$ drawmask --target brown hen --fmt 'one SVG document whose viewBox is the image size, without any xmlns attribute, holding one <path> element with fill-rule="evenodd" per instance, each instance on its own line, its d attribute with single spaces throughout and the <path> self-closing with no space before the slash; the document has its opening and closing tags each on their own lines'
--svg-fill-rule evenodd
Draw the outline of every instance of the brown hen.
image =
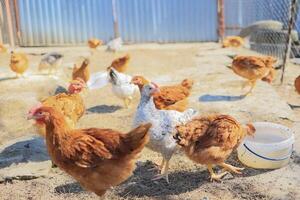
<svg viewBox="0 0 300 200">
<path fill-rule="evenodd" d="M 188 79 L 184 79 L 181 83 L 181 84 L 170 86 L 163 86 L 159 87 L 160 91 L 153 96 L 154 98 L 154 102 L 157 109 L 164 110 L 176 110 L 180 112 L 182 112 L 187 109 L 188 104 L 188 100 L 187 98 L 190 94 L 191 89 L 193 85 L 193 81 Z M 136 84 L 139 88 L 141 92 L 141 90 L 145 84 L 147 84 L 150 82 L 141 76 L 134 76 L 132 79 L 132 83 Z"/>
<path fill-rule="evenodd" d="M 90 62 L 89 59 L 85 58 L 82 62 L 80 67 L 79 67 L 75 64 L 73 68 L 72 77 L 73 80 L 77 79 L 75 78 L 80 78 L 86 82 L 90 79 L 90 65 L 89 67 Z"/>
<path fill-rule="evenodd" d="M 34 119 L 46 125 L 46 143 L 49 155 L 54 163 L 61 169 L 77 180 L 84 188 L 93 192 L 100 196 L 104 195 L 106 190 L 123 182 L 130 176 L 135 168 L 135 161 L 149 139 L 148 131 L 152 124 L 143 124 L 126 134 L 114 130 L 108 129 L 93 128 L 85 129 L 71 129 L 66 123 L 62 114 L 51 107 L 35 107 L 29 112 L 28 119 Z"/>
<path fill-rule="evenodd" d="M 238 168 L 231 165 L 225 163 L 225 161 L 232 152 L 234 150 L 235 150 L 246 135 L 253 135 L 255 131 L 253 125 L 249 124 L 244 127 L 232 117 L 228 115 L 218 115 L 214 114 L 214 115 L 196 117 L 192 120 L 184 125 L 180 125 L 176 127 L 177 132 L 174 137 L 177 141 L 178 144 L 182 146 L 187 156 L 192 160 L 197 163 L 201 164 L 206 165 L 209 171 L 212 180 L 219 180 L 227 173 L 215 174 L 212 168 L 213 165 L 218 165 L 222 167 L 226 170 L 232 172 L 240 174 L 243 168 Z"/>
<path fill-rule="evenodd" d="M 225 48 L 229 47 L 233 47 L 237 48 L 243 46 L 244 44 L 244 39 L 238 36 L 230 36 L 226 37 L 223 41 L 222 47 Z"/>
<path fill-rule="evenodd" d="M 24 72 L 28 69 L 29 63 L 27 56 L 25 53 L 19 53 L 11 52 L 11 54 L 10 67 L 13 72 L 15 72 L 17 77 L 20 75 L 22 76 Z"/>
<path fill-rule="evenodd" d="M 58 95 L 48 97 L 42 100 L 41 101 L 41 105 L 55 108 L 57 110 L 63 114 L 65 118 L 66 122 L 69 126 L 70 127 L 75 128 L 76 125 L 78 121 L 83 115 L 85 112 L 85 107 L 83 99 L 80 94 L 82 91 L 86 86 L 84 81 L 80 79 L 72 80 L 68 88 L 68 94 L 64 93 L 56 94 Z M 40 135 L 45 136 L 45 127 L 43 124 L 37 123 L 36 126 Z"/>
<path fill-rule="evenodd" d="M 92 38 L 88 40 L 88 46 L 93 49 L 97 48 L 98 46 L 102 45 L 103 42 L 101 42 L 103 41 L 96 38 Z"/>
<path fill-rule="evenodd" d="M 128 67 L 128 64 L 130 60 L 130 55 L 128 54 L 124 56 L 116 59 L 114 60 L 113 61 L 109 67 L 106 69 L 108 70 L 112 67 L 119 72 L 122 73 L 126 71 Z"/>
<path fill-rule="evenodd" d="M 273 80 L 275 76 L 275 70 L 273 66 L 276 62 L 277 60 L 274 58 L 270 56 L 261 57 L 255 56 L 236 56 L 233 60 L 232 64 L 232 68 L 235 73 L 240 76 L 249 80 L 248 81 L 247 83 L 251 85 L 250 90 L 244 95 L 247 95 L 251 93 L 256 84 L 256 81 L 260 79 L 269 83 L 271 83 Z"/>
</svg>

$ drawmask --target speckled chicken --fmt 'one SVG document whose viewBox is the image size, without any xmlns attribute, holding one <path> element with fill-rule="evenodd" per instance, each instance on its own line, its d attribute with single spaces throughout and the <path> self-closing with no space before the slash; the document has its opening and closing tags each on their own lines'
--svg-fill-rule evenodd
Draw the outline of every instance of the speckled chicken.
<svg viewBox="0 0 300 200">
<path fill-rule="evenodd" d="M 29 62 L 26 54 L 24 53 L 19 53 L 11 52 L 11 54 L 10 67 L 13 72 L 15 72 L 17 77 L 21 75 L 22 76 L 24 72 L 28 69 L 29 66 Z"/>
<path fill-rule="evenodd" d="M 193 161 L 200 164 L 206 165 L 209 171 L 211 180 L 219 180 L 228 172 L 224 172 L 216 175 L 213 170 L 213 165 L 219 165 L 228 171 L 240 174 L 243 169 L 225 163 L 225 161 L 229 156 L 239 145 L 246 135 L 253 135 L 255 132 L 255 127 L 251 124 L 247 124 L 246 126 L 242 126 L 239 122 L 229 115 L 223 115 L 214 114 L 206 116 L 197 116 L 187 123 L 176 127 L 177 132 L 174 137 L 179 145 L 182 146 L 187 156 Z"/>
<path fill-rule="evenodd" d="M 82 97 L 80 93 L 83 91 L 86 86 L 84 81 L 80 79 L 72 80 L 68 88 L 68 93 L 60 93 L 56 95 L 52 96 L 46 98 L 41 100 L 41 105 L 47 106 L 49 107 L 53 107 L 64 115 L 66 122 L 69 126 L 70 127 L 75 128 L 76 124 L 80 118 L 84 115 L 85 109 L 85 105 Z M 41 124 L 37 123 L 36 125 L 38 129 L 38 133 L 43 136 L 45 136 L 45 127 Z"/>
<path fill-rule="evenodd" d="M 152 126 L 149 132 L 150 136 L 150 140 L 147 147 L 154 151 L 162 154 L 163 160 L 160 166 L 161 171 L 161 175 L 158 175 L 154 180 L 161 178 L 166 178 L 167 182 L 169 182 L 168 178 L 168 174 L 169 162 L 172 156 L 177 148 L 176 142 L 172 135 L 175 130 L 176 125 L 184 124 L 185 123 L 192 119 L 193 116 L 197 114 L 196 110 L 190 109 L 183 112 L 180 112 L 172 110 L 158 110 L 155 106 L 153 100 L 153 95 L 157 92 L 159 92 L 157 85 L 153 83 L 145 84 L 142 89 L 140 102 L 137 109 L 134 121 L 134 126 L 144 123 L 151 123 Z"/>
<path fill-rule="evenodd" d="M 96 49 L 97 47 L 102 45 L 103 44 L 102 40 L 100 40 L 96 38 L 92 38 L 88 40 L 88 46 L 92 49 Z"/>
<path fill-rule="evenodd" d="M 181 83 L 181 84 L 170 86 L 163 86 L 159 87 L 160 91 L 154 95 L 154 102 L 157 109 L 168 110 L 175 110 L 181 112 L 182 112 L 187 109 L 188 103 L 188 98 L 193 85 L 193 81 L 188 79 L 184 79 Z M 147 84 L 150 82 L 141 76 L 134 76 L 132 79 L 132 83 L 136 84 L 139 88 L 141 92 L 141 90 L 145 84 Z"/>
<path fill-rule="evenodd" d="M 108 70 L 111 66 L 112 67 L 119 72 L 123 73 L 127 70 L 129 61 L 130 61 L 130 55 L 128 54 L 124 56 L 116 59 L 114 60 L 113 61 L 109 67 L 108 66 Z"/>
<path fill-rule="evenodd" d="M 74 129 L 69 127 L 61 113 L 53 108 L 41 106 L 35 106 L 30 111 L 28 115 L 28 119 L 33 119 L 46 126 L 46 144 L 49 155 L 52 161 L 62 170 L 78 181 L 82 187 L 90 191 L 94 192 L 99 196 L 104 195 L 108 189 L 121 183 L 127 179 L 132 173 L 135 168 L 135 162 L 145 145 L 149 141 L 148 131 L 152 124 L 143 124 L 127 133 L 124 133 L 111 129 L 89 128 L 85 129 Z"/>
<path fill-rule="evenodd" d="M 300 95 L 300 74 L 295 80 L 294 85 L 296 90 Z"/>
<path fill-rule="evenodd" d="M 230 36 L 226 37 L 223 41 L 222 47 L 225 48 L 229 47 L 233 47 L 237 48 L 243 46 L 244 44 L 244 39 L 238 36 Z"/>
<path fill-rule="evenodd" d="M 53 70 L 55 72 L 56 72 L 58 67 L 61 66 L 63 59 L 63 55 L 59 53 L 55 52 L 50 52 L 52 53 L 48 53 L 43 56 L 39 64 L 38 70 L 41 71 L 48 69 L 48 74 L 51 74 Z"/>
<path fill-rule="evenodd" d="M 86 82 L 90 79 L 90 65 L 89 67 L 90 62 L 88 58 L 84 58 L 84 59 L 79 67 L 75 64 L 73 68 L 72 77 L 73 80 L 77 79 L 75 78 L 80 78 Z"/>
<path fill-rule="evenodd" d="M 275 58 L 268 56 L 263 57 L 253 56 L 237 56 L 233 59 L 232 66 L 232 70 L 238 75 L 249 80 L 248 81 L 247 83 L 251 85 L 250 90 L 244 95 L 247 95 L 251 93 L 256 84 L 256 81 L 260 79 L 269 83 L 271 83 L 275 76 L 275 70 L 273 66 L 276 62 L 277 61 Z"/>
</svg>

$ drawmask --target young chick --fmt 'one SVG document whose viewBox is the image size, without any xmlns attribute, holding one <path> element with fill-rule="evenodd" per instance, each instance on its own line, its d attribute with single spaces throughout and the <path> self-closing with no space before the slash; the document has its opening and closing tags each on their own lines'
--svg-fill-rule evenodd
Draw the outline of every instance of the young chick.
<svg viewBox="0 0 300 200">
<path fill-rule="evenodd" d="M 147 147 L 154 151 L 162 154 L 163 160 L 160 166 L 161 171 L 161 175 L 157 176 L 154 180 L 161 178 L 165 178 L 169 182 L 168 178 L 168 174 L 169 162 L 173 154 L 177 148 L 176 142 L 172 135 L 175 130 L 176 125 L 183 124 L 191 120 L 193 116 L 198 113 L 192 109 L 189 109 L 183 112 L 180 112 L 172 110 L 158 110 L 155 106 L 153 100 L 153 95 L 157 92 L 159 92 L 157 85 L 153 83 L 150 83 L 145 85 L 142 89 L 140 102 L 137 109 L 134 121 L 134 127 L 143 123 L 151 123 L 152 126 L 149 132 L 150 136 L 150 140 Z"/>
<path fill-rule="evenodd" d="M 109 73 L 108 71 L 109 77 L 109 81 L 112 85 L 112 90 L 115 95 L 119 98 L 123 100 L 125 105 L 125 108 L 128 108 L 132 100 L 134 93 L 137 89 L 137 86 L 131 83 L 131 81 L 132 77 L 123 73 L 119 73 L 118 71 L 113 68 L 109 68 Z"/>
<path fill-rule="evenodd" d="M 86 82 L 90 79 L 90 65 L 89 67 L 90 62 L 89 59 L 85 58 L 82 63 L 80 67 L 76 66 L 76 63 L 74 66 L 72 74 L 72 79 L 75 80 L 76 78 L 80 78 Z"/>
<path fill-rule="evenodd" d="M 116 59 L 114 60 L 113 61 L 109 67 L 107 68 L 109 69 L 111 67 L 118 71 L 119 72 L 123 73 L 127 70 L 129 61 L 130 61 L 130 55 L 128 54 L 124 56 Z"/>
<path fill-rule="evenodd" d="M 43 56 L 39 64 L 38 70 L 41 71 L 47 69 L 48 69 L 48 74 L 51 74 L 53 69 L 55 73 L 57 71 L 57 67 L 61 66 L 63 58 L 63 55 L 59 53 L 55 52 L 50 52 L 52 53 L 48 53 Z"/>
<path fill-rule="evenodd" d="M 222 47 L 225 48 L 229 47 L 233 47 L 237 48 L 243 46 L 244 44 L 244 39 L 238 36 L 230 36 L 226 37 L 223 41 Z"/>
<path fill-rule="evenodd" d="M 203 116 L 199 116 L 194 118 L 186 124 L 180 125 L 176 127 L 177 132 L 174 138 L 178 144 L 182 146 L 187 156 L 192 160 L 197 163 L 206 165 L 209 171 L 211 180 L 220 180 L 227 172 L 219 174 L 215 174 L 212 168 L 213 165 L 218 165 L 222 167 L 226 170 L 232 172 L 240 174 L 243 168 L 238 168 L 231 165 L 225 163 L 225 161 L 229 156 L 239 145 L 246 135 L 253 135 L 256 129 L 250 124 L 243 126 L 232 117 L 228 115 L 215 115 Z"/>
<path fill-rule="evenodd" d="M 253 56 L 237 56 L 233 59 L 232 66 L 232 70 L 238 75 L 244 78 L 248 79 L 248 82 L 251 86 L 250 90 L 244 95 L 246 95 L 250 94 L 255 86 L 256 85 L 256 81 L 260 79 L 269 83 L 271 83 L 275 76 L 275 70 L 273 66 L 276 62 L 277 61 L 275 58 L 268 56 L 263 57 Z"/>
<path fill-rule="evenodd" d="M 120 132 L 115 130 L 95 128 L 81 129 L 74 129 L 70 128 L 64 119 L 64 116 L 58 111 L 50 107 L 39 106 L 31 109 L 28 115 L 28 119 L 33 119 L 46 125 L 46 143 L 47 149 L 52 161 L 61 169 L 70 175 L 79 182 L 82 187 L 95 193 L 99 196 L 105 195 L 106 190 L 125 181 L 132 173 L 135 168 L 135 161 L 149 139 L 148 131 L 152 124 L 143 124 L 126 134 Z"/>
<path fill-rule="evenodd" d="M 23 76 L 23 73 L 28 69 L 29 63 L 27 56 L 25 53 L 16 53 L 12 51 L 11 54 L 10 67 L 13 72 L 15 72 L 17 77 L 20 75 Z"/>
<path fill-rule="evenodd" d="M 295 80 L 294 85 L 296 90 L 300 95 L 300 74 Z"/>
<path fill-rule="evenodd" d="M 78 78 L 76 80 L 72 80 L 68 88 L 68 93 L 62 93 L 52 96 L 46 98 L 42 100 L 41 101 L 41 105 L 55 108 L 55 109 L 63 114 L 65 118 L 66 122 L 71 128 L 75 128 L 76 125 L 79 119 L 84 115 L 85 111 L 85 106 L 84 101 L 80 94 L 86 87 L 85 83 L 82 79 Z M 45 126 L 42 124 L 37 123 L 36 125 L 38 130 L 39 135 L 45 136 Z"/>
<path fill-rule="evenodd" d="M 102 45 L 103 43 L 103 41 L 96 38 L 92 38 L 88 40 L 88 46 L 92 49 L 96 49 L 97 47 Z"/>
<path fill-rule="evenodd" d="M 181 83 L 181 84 L 170 86 L 163 86 L 159 87 L 160 91 L 154 95 L 154 102 L 157 109 L 170 110 L 176 110 L 180 112 L 182 112 L 187 109 L 188 103 L 188 99 L 187 99 L 190 94 L 191 89 L 193 85 L 193 81 L 188 79 L 184 79 Z M 141 76 L 134 76 L 132 79 L 132 83 L 136 84 L 139 88 L 141 92 L 144 85 L 149 83 L 150 82 L 143 77 Z"/>
</svg>

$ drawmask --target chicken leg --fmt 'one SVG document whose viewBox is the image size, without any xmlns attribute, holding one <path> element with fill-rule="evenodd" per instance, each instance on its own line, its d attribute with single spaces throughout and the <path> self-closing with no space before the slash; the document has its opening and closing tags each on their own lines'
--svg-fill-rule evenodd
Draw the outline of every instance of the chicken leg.
<svg viewBox="0 0 300 200">
<path fill-rule="evenodd" d="M 252 93 L 252 91 L 256 84 L 256 80 L 249 80 L 248 84 L 250 84 L 250 90 L 244 95 L 246 96 Z"/>
<path fill-rule="evenodd" d="M 212 165 L 207 165 L 208 170 L 210 174 L 210 180 L 213 181 L 213 180 L 220 181 L 220 179 L 228 173 L 227 171 L 223 172 L 219 174 L 215 174 L 213 170 Z"/>
<path fill-rule="evenodd" d="M 235 167 L 229 164 L 223 163 L 221 163 L 220 166 L 221 166 L 227 171 L 228 171 L 238 174 L 242 174 L 242 172 L 241 171 L 245 169 L 243 168 L 241 168 Z"/>
<path fill-rule="evenodd" d="M 164 178 L 166 179 L 167 183 L 169 183 L 168 173 L 169 165 L 169 160 L 165 160 L 164 158 L 165 162 L 163 163 L 165 163 L 163 167 L 162 168 L 161 173 L 153 178 L 152 180 L 158 180 Z"/>
<path fill-rule="evenodd" d="M 124 100 L 125 108 L 129 108 L 129 106 L 131 102 L 131 98 L 125 98 Z"/>
</svg>

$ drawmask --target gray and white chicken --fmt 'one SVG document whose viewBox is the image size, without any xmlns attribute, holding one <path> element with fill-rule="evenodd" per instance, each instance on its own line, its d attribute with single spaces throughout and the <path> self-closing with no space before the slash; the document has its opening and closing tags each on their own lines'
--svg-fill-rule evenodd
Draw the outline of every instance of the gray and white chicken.
<svg viewBox="0 0 300 200">
<path fill-rule="evenodd" d="M 48 70 L 48 74 L 51 74 L 54 69 L 54 73 L 55 72 L 57 71 L 57 67 L 61 66 L 63 59 L 63 55 L 59 53 L 55 52 L 50 52 L 52 53 L 48 53 L 44 55 L 43 56 L 39 64 L 38 70 L 41 71 Z"/>
<path fill-rule="evenodd" d="M 143 87 L 141 93 L 141 97 L 140 102 L 137 109 L 134 121 L 134 126 L 136 126 L 146 122 L 153 124 L 149 132 L 150 136 L 150 139 L 147 147 L 154 151 L 162 154 L 163 160 L 160 166 L 161 174 L 152 180 L 156 180 L 161 178 L 165 178 L 168 183 L 168 172 L 169 162 L 172 156 L 177 149 L 177 145 L 175 139 L 173 138 L 173 134 L 177 125 L 181 125 L 186 123 L 192 119 L 198 112 L 192 109 L 188 109 L 183 112 L 179 112 L 174 110 L 157 110 L 153 101 L 153 94 L 159 91 L 158 87 L 153 83 L 149 83 Z"/>
</svg>

